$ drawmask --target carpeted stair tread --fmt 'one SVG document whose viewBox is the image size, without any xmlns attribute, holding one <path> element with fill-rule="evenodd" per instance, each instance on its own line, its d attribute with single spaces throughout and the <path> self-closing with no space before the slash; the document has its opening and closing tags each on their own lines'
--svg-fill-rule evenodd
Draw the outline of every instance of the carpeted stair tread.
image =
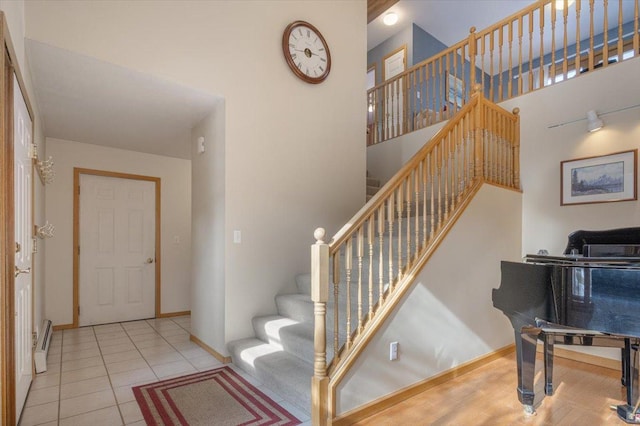
<svg viewBox="0 0 640 426">
<path fill-rule="evenodd" d="M 228 343 L 228 348 L 231 354 L 234 364 L 263 383 L 267 387 L 286 399 L 294 403 L 305 410 L 309 411 L 311 407 L 311 399 L 310 395 L 311 385 L 311 378 L 313 374 L 313 367 L 310 362 L 306 362 L 295 356 L 279 349 L 275 346 L 255 338 L 248 338 Z"/>
</svg>

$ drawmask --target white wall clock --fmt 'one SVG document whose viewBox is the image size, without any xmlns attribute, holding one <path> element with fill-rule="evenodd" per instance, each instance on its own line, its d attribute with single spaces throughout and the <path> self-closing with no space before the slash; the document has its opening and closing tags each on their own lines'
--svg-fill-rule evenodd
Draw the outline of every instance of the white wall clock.
<svg viewBox="0 0 640 426">
<path fill-rule="evenodd" d="M 282 45 L 284 57 L 295 75 L 304 81 L 312 84 L 316 84 L 320 83 L 326 79 L 331 69 L 331 58 L 329 48 L 322 34 L 312 25 L 304 21 L 295 21 L 288 25 L 283 34 Z"/>
</svg>

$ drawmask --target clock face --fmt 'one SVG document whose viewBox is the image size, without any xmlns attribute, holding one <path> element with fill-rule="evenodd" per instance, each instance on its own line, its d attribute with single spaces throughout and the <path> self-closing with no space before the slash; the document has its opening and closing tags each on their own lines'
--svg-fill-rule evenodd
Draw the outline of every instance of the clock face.
<svg viewBox="0 0 640 426">
<path fill-rule="evenodd" d="M 328 76 L 331 65 L 331 60 L 328 45 L 318 30 L 310 24 L 302 21 L 296 21 L 289 25 L 285 30 L 283 37 L 283 52 L 288 64 L 295 74 L 306 82 L 313 83 L 320 83 Z"/>
</svg>

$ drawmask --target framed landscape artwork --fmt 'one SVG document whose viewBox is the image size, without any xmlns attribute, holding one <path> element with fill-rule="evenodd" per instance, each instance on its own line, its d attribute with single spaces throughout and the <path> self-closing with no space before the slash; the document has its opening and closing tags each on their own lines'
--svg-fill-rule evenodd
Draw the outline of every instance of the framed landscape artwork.
<svg viewBox="0 0 640 426">
<path fill-rule="evenodd" d="M 606 155 L 565 161 L 561 162 L 561 205 L 567 205 L 637 200 L 637 150 L 632 150 Z"/>
</svg>

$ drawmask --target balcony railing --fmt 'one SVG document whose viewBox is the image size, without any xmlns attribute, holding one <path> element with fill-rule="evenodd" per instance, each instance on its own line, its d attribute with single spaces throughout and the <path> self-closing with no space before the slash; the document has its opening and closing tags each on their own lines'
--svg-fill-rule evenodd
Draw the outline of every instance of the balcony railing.
<svg viewBox="0 0 640 426">
<path fill-rule="evenodd" d="M 368 112 L 367 145 L 376 144 L 448 119 L 468 102 L 471 88 L 477 83 L 481 84 L 485 97 L 497 103 L 579 76 L 586 72 L 611 65 L 640 55 L 639 0 L 577 0 L 571 5 L 568 0 L 561 1 L 562 9 L 555 7 L 556 0 L 542 0 L 479 32 L 472 28 L 467 38 L 368 91 Z"/>
</svg>

